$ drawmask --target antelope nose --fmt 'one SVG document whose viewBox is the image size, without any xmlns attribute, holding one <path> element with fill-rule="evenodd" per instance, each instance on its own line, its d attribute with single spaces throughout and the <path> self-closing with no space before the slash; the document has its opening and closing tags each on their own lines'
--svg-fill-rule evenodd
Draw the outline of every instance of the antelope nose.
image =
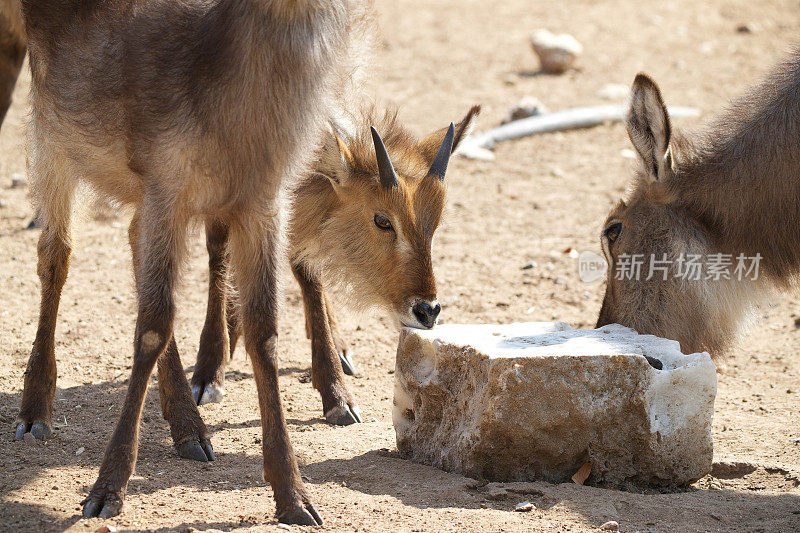
<svg viewBox="0 0 800 533">
<path fill-rule="evenodd" d="M 432 328 L 435 324 L 438 316 L 441 310 L 441 306 L 435 301 L 431 302 L 423 301 L 417 301 L 412 308 L 413 314 L 422 325 L 427 328 Z"/>
</svg>

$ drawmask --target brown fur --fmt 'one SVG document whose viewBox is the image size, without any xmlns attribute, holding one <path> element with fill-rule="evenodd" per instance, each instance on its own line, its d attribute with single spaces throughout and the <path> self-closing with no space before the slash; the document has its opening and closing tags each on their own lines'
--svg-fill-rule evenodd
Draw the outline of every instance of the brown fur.
<svg viewBox="0 0 800 533">
<path fill-rule="evenodd" d="M 444 206 L 445 182 L 427 174 L 447 130 L 439 130 L 418 141 L 399 124 L 392 113 L 380 119 L 368 114 L 359 119 L 358 133 L 347 135 L 330 132 L 312 173 L 300 182 L 294 193 L 294 207 L 290 225 L 289 247 L 294 274 L 303 291 L 308 335 L 312 342 L 312 382 L 322 396 L 324 413 L 330 422 L 347 424 L 358 420 L 357 406 L 345 385 L 338 357 L 347 356 L 347 348 L 340 336 L 325 287 L 344 288 L 348 306 L 360 308 L 376 305 L 388 310 L 399 323 L 416 327 L 425 327 L 414 318 L 411 308 L 419 300 L 436 302 L 436 289 L 430 254 L 430 245 Z M 223 339 L 226 296 L 224 292 L 224 247 L 218 244 L 224 229 L 208 233 L 211 277 L 208 312 L 192 383 L 197 399 L 211 393 L 216 401 L 221 397 L 225 364 L 235 340 Z M 399 178 L 399 185 L 389 191 L 379 183 L 375 152 L 368 128 L 372 123 L 381 132 Z M 454 149 L 468 132 L 479 109 L 476 105 L 455 128 Z M 389 232 L 377 228 L 373 219 L 378 212 L 392 220 L 395 231 Z M 231 333 L 236 331 L 236 314 L 229 315 Z"/>
<path fill-rule="evenodd" d="M 173 296 L 185 250 L 187 227 L 194 218 L 227 226 L 231 266 L 239 292 L 245 345 L 253 363 L 262 421 L 265 477 L 273 488 L 280 521 L 309 524 L 321 522 L 303 487 L 286 429 L 277 384 L 277 263 L 282 260 L 288 193 L 311 159 L 342 74 L 337 69 L 348 66 L 348 32 L 363 8 L 354 2 L 313 0 L 190 0 L 179 2 L 167 0 L 22 0 L 32 73 L 29 173 L 43 228 L 39 251 L 42 286 L 42 313 L 23 395 L 19 426 L 23 431 L 49 427 L 56 376 L 52 342 L 59 289 L 67 273 L 72 205 L 78 181 L 85 181 L 114 200 L 132 205 L 136 211 L 131 230 L 138 300 L 133 366 L 128 392 L 96 482 L 84 504 L 85 516 L 118 514 L 136 458 L 139 420 L 150 374 L 158 361 L 164 414 L 170 420 L 176 445 L 195 443 L 184 450 L 191 457 L 214 458 L 180 366 L 172 334 L 175 311 Z"/>
<path fill-rule="evenodd" d="M 748 311 L 767 284 L 786 287 L 794 283 L 800 270 L 800 178 L 800 53 L 796 53 L 703 130 L 690 133 L 674 132 L 670 135 L 669 120 L 655 81 L 641 74 L 634 83 L 627 129 L 643 163 L 628 198 L 611 211 L 605 227 L 621 222 L 623 229 L 609 250 L 607 237 L 602 238 L 610 266 L 606 293 L 597 326 L 617 322 L 647 333 L 677 339 L 687 351 L 709 350 L 715 356 L 729 346 Z M 759 280 L 683 281 L 675 278 L 636 282 L 615 279 L 615 262 L 622 253 L 665 254 L 673 260 L 683 253 L 761 256 Z"/>
<path fill-rule="evenodd" d="M 27 43 L 19 0 L 0 0 L 0 125 L 1 127 L 12 100 L 12 94 L 26 54 Z"/>
</svg>

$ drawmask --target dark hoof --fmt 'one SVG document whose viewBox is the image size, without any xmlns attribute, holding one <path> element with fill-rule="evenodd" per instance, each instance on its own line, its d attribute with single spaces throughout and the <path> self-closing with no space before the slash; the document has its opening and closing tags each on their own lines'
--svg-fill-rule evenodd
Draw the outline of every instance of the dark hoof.
<svg viewBox="0 0 800 533">
<path fill-rule="evenodd" d="M 81 502 L 83 509 L 82 513 L 84 518 L 92 518 L 96 517 L 105 518 L 109 518 L 120 514 L 123 504 L 122 498 L 117 493 L 103 494 L 95 494 L 93 490 L 86 499 Z"/>
<path fill-rule="evenodd" d="M 331 409 L 324 414 L 327 422 L 334 425 L 345 426 L 362 422 L 360 410 L 357 406 L 340 405 Z"/>
<path fill-rule="evenodd" d="M 303 507 L 300 507 L 291 511 L 286 511 L 278 515 L 278 519 L 279 523 L 291 525 L 320 526 L 324 523 L 322 519 L 315 509 L 312 504 L 307 502 Z"/>
<path fill-rule="evenodd" d="M 25 433 L 30 433 L 38 440 L 46 440 L 52 436 L 52 429 L 47 423 L 39 421 L 32 423 L 20 422 L 17 427 L 15 435 L 17 440 L 23 440 Z"/>
<path fill-rule="evenodd" d="M 181 458 L 194 460 L 202 462 L 214 461 L 215 459 L 212 446 L 209 439 L 193 439 L 184 442 L 176 447 Z"/>
<path fill-rule="evenodd" d="M 205 386 L 197 385 L 192 385 L 192 394 L 196 405 L 201 405 L 209 403 L 221 403 L 226 393 L 223 387 L 212 384 L 206 384 Z"/>
<path fill-rule="evenodd" d="M 357 370 L 354 363 L 350 357 L 349 353 L 345 352 L 339 352 L 339 356 L 343 371 L 346 375 L 353 376 L 357 375 Z"/>
</svg>

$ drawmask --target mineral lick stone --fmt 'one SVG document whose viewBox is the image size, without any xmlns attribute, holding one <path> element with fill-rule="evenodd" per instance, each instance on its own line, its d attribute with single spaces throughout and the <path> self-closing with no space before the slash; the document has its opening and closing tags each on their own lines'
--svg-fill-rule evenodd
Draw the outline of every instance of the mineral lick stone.
<svg viewBox="0 0 800 533">
<path fill-rule="evenodd" d="M 682 354 L 678 342 L 645 335 L 615 324 L 594 330 L 574 330 L 563 322 L 500 325 L 467 325 L 447 324 L 428 331 L 404 329 L 397 352 L 393 416 L 399 451 L 407 458 L 470 476 L 498 481 L 525 481 L 539 479 L 565 483 L 586 461 L 591 464 L 590 482 L 603 485 L 672 486 L 689 484 L 707 474 L 712 468 L 711 424 L 716 390 L 716 369 L 708 353 Z"/>
</svg>

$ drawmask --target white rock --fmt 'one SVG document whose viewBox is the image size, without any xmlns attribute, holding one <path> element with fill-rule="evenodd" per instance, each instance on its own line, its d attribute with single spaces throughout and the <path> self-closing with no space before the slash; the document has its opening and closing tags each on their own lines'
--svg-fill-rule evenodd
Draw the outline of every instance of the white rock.
<svg viewBox="0 0 800 533">
<path fill-rule="evenodd" d="M 23 188 L 28 186 L 28 182 L 24 174 L 18 173 L 13 173 L 11 176 L 11 188 Z"/>
<path fill-rule="evenodd" d="M 621 84 L 606 84 L 596 93 L 597 97 L 605 100 L 618 101 L 623 101 L 627 99 L 630 93 L 630 89 L 629 86 Z"/>
<path fill-rule="evenodd" d="M 545 29 L 540 29 L 533 32 L 530 37 L 531 44 L 540 61 L 542 70 L 553 73 L 562 73 L 569 69 L 583 50 L 582 46 L 573 36 L 566 34 L 556 35 Z"/>
<path fill-rule="evenodd" d="M 455 154 L 467 159 L 485 161 L 495 161 L 495 156 L 489 149 L 482 147 L 475 143 L 471 142 L 469 138 L 457 148 Z"/>
<path fill-rule="evenodd" d="M 682 355 L 677 342 L 641 334 L 616 324 L 595 330 L 573 330 L 566 323 L 543 323 L 499 325 L 444 325 L 429 331 L 406 329 L 402 332 L 396 362 L 393 418 L 399 451 L 410 459 L 474 477 L 500 481 L 522 481 L 540 479 L 564 483 L 586 462 L 591 463 L 590 483 L 617 485 L 628 482 L 640 485 L 667 486 L 689 484 L 711 471 L 712 463 L 711 423 L 716 389 L 716 369 L 708 353 Z"/>
<path fill-rule="evenodd" d="M 521 99 L 511 108 L 501 124 L 506 124 L 514 121 L 533 116 L 542 115 L 549 112 L 547 108 L 536 98 L 532 96 L 526 96 Z"/>
<path fill-rule="evenodd" d="M 515 506 L 515 511 L 518 512 L 529 512 L 536 508 L 535 507 L 532 503 L 528 501 L 523 501 L 525 502 L 521 502 Z"/>
<path fill-rule="evenodd" d="M 606 531 L 617 531 L 619 530 L 619 526 L 618 522 L 614 521 L 608 521 L 601 525 L 599 529 Z"/>
</svg>

